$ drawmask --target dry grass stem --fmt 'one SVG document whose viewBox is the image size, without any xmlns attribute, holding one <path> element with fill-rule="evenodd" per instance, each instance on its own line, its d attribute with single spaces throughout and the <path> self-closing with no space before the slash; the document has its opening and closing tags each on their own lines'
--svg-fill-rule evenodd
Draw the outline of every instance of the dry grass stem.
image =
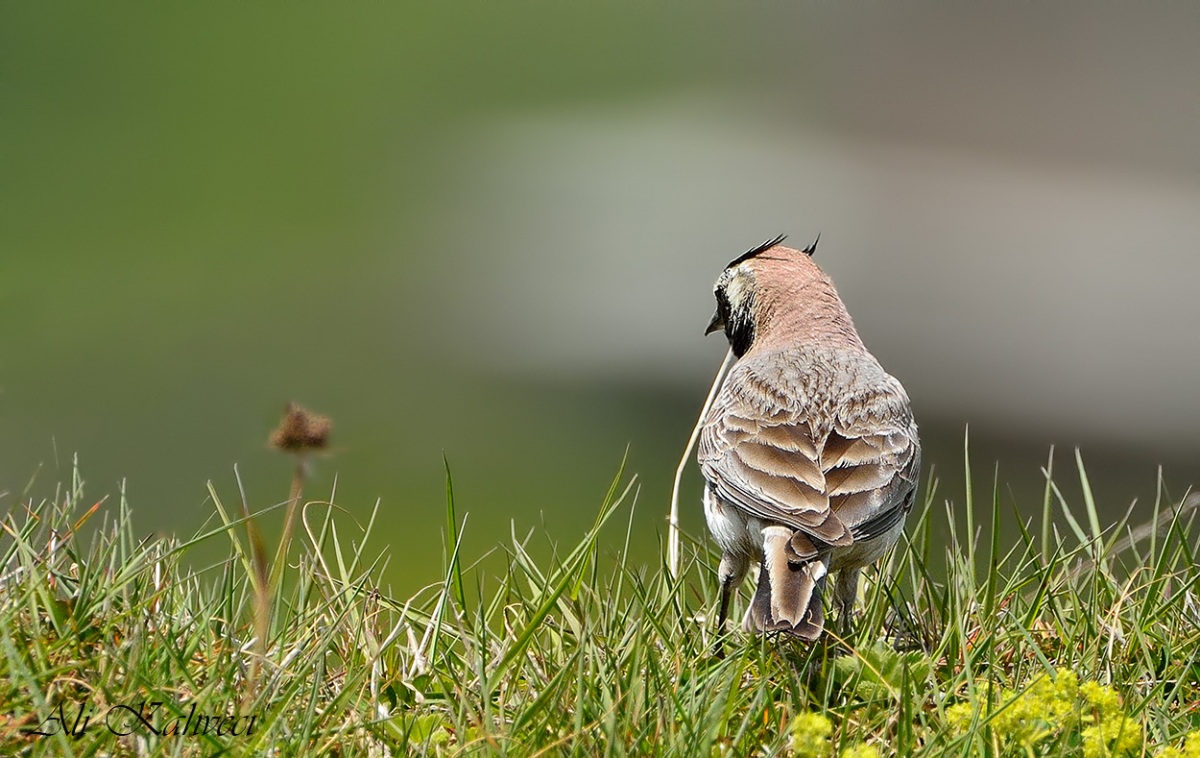
<svg viewBox="0 0 1200 758">
<path fill-rule="evenodd" d="M 726 355 L 716 375 L 681 458 L 675 474 L 668 518 L 668 565 L 672 578 L 678 577 L 680 554 L 680 535 L 678 519 L 678 503 L 681 478 L 697 439 L 702 422 L 712 404 L 716 393 L 733 358 L 733 353 L 731 349 Z"/>
</svg>

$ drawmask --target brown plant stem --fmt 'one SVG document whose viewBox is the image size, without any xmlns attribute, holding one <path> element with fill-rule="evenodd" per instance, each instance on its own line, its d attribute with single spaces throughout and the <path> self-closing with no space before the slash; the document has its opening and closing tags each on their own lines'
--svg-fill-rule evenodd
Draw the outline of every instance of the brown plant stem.
<svg viewBox="0 0 1200 758">
<path fill-rule="evenodd" d="M 270 584 L 272 591 L 277 587 L 282 578 L 283 568 L 286 564 L 286 558 L 303 490 L 307 467 L 305 456 L 297 454 L 295 467 L 290 489 L 289 501 L 282 534 L 273 565 Z"/>
</svg>

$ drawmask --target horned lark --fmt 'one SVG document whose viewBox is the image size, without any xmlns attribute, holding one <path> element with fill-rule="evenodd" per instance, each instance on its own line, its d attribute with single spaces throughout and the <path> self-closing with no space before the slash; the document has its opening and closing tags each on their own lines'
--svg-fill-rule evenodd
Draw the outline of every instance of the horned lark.
<svg viewBox="0 0 1200 758">
<path fill-rule="evenodd" d="M 705 334 L 723 329 L 737 357 L 702 424 L 697 455 L 706 484 L 703 501 L 707 525 L 721 549 L 719 627 L 724 628 L 732 594 L 754 560 L 761 563 L 757 589 L 744 621 L 746 631 L 785 632 L 805 640 L 816 640 L 824 628 L 822 593 L 828 572 L 837 572 L 832 601 L 842 624 L 849 624 L 861 568 L 877 560 L 897 541 L 914 500 L 919 468 L 919 439 L 906 391 L 865 348 L 831 281 L 811 259 L 816 243 L 801 251 L 781 246 L 782 235 L 748 251 L 728 265 L 715 284 L 717 311 Z"/>
</svg>

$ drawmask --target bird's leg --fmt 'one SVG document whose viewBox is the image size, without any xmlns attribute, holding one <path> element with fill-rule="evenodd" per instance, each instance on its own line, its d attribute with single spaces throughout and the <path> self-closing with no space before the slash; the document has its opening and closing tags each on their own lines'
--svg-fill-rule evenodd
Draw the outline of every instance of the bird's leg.
<svg viewBox="0 0 1200 758">
<path fill-rule="evenodd" d="M 860 572 L 860 568 L 843 568 L 838 574 L 834 588 L 834 606 L 837 610 L 838 616 L 837 621 L 838 631 L 844 638 L 848 638 L 852 631 L 853 625 L 853 611 L 857 596 L 858 581 Z"/>
<path fill-rule="evenodd" d="M 721 592 L 717 630 L 717 640 L 714 647 L 714 655 L 721 658 L 724 654 L 722 638 L 725 632 L 729 608 L 734 590 L 744 578 L 749 568 L 749 558 L 735 556 L 729 553 L 722 555 L 718 570 L 718 577 L 721 584 Z"/>
</svg>

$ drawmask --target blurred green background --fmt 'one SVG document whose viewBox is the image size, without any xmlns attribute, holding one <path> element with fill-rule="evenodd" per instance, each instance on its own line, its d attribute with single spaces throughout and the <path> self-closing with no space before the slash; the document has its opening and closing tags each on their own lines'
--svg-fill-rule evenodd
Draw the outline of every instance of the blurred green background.
<svg viewBox="0 0 1200 758">
<path fill-rule="evenodd" d="M 93 498 L 115 492 L 123 478 L 142 530 L 192 535 L 211 514 L 206 480 L 232 502 L 236 462 L 256 508 L 285 499 L 291 463 L 266 449 L 266 435 L 290 399 L 334 418 L 333 451 L 317 464 L 308 497 L 327 498 L 363 516 L 380 497 L 397 593 L 437 580 L 443 519 L 443 451 L 454 469 L 459 512 L 469 512 L 465 554 L 480 555 L 516 528 L 571 541 L 590 522 L 625 450 L 642 483 L 633 550 L 654 562 L 674 468 L 725 345 L 699 336 L 711 312 L 711 283 L 729 258 L 779 231 L 802 243 L 822 232 L 818 261 L 834 275 L 868 345 L 908 387 L 944 497 L 961 501 L 962 428 L 970 422 L 977 481 L 989 482 L 997 460 L 1007 502 L 1040 504 L 1040 467 L 1049 444 L 1082 445 L 1107 514 L 1153 498 L 1159 464 L 1176 497 L 1197 477 L 1197 261 L 1200 185 L 1197 18 L 1187 7 L 989 9 L 618 3 L 171 5 L 27 3 L 0 8 L 0 508 L 67 479 L 76 452 Z M 684 489 L 685 528 L 703 534 L 694 467 Z"/>
</svg>

